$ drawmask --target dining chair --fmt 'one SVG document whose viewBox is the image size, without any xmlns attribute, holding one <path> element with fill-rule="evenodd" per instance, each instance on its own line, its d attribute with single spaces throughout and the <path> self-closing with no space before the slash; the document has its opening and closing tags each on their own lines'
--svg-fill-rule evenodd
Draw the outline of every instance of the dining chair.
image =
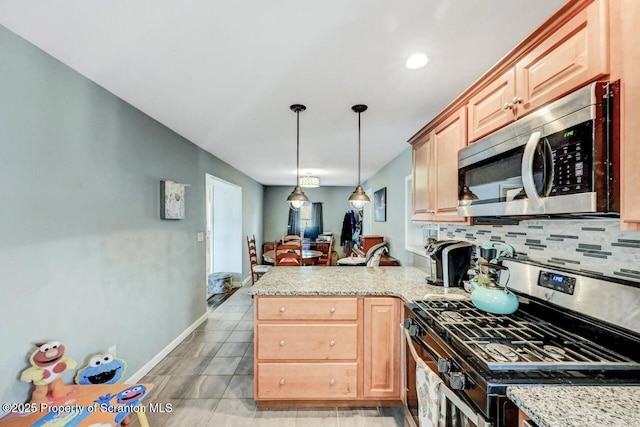
<svg viewBox="0 0 640 427">
<path fill-rule="evenodd" d="M 275 247 L 274 262 L 275 266 L 302 266 L 302 246 L 300 242 L 292 242 L 280 244 L 276 243 Z"/>
<path fill-rule="evenodd" d="M 302 243 L 303 239 L 300 235 L 285 235 L 287 236 L 283 236 L 282 243 L 294 242 L 298 242 Z"/>
<path fill-rule="evenodd" d="M 248 254 L 249 253 L 250 266 L 252 285 L 253 286 L 258 279 L 263 275 L 271 269 L 271 266 L 259 264 L 258 260 L 256 244 L 255 236 L 254 234 L 251 240 L 247 235 Z"/>
<path fill-rule="evenodd" d="M 323 254 L 320 258 L 318 262 L 318 265 L 322 265 L 329 266 L 331 265 L 331 258 L 333 243 L 333 238 L 329 242 L 328 251 L 325 253 L 323 250 Z"/>
</svg>

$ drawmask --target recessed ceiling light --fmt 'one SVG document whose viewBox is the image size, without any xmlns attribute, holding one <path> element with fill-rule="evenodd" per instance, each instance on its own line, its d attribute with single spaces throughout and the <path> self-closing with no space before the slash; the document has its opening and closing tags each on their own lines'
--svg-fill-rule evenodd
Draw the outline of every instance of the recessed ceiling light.
<svg viewBox="0 0 640 427">
<path fill-rule="evenodd" d="M 418 53 L 420 54 L 415 54 L 410 56 L 407 60 L 406 63 L 406 67 L 410 69 L 418 69 L 423 67 L 427 64 L 428 60 L 428 59 L 424 54 Z"/>
</svg>

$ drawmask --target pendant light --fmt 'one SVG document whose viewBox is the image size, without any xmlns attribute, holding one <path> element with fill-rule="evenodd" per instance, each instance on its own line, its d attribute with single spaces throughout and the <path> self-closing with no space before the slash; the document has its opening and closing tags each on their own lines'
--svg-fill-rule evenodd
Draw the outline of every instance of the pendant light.
<svg viewBox="0 0 640 427">
<path fill-rule="evenodd" d="M 297 166 L 296 170 L 297 174 L 296 179 L 296 185 L 294 189 L 287 199 L 287 201 L 291 209 L 295 211 L 299 210 L 304 204 L 304 203 L 309 201 L 309 200 L 300 187 L 299 183 L 300 179 L 299 174 L 299 113 L 306 110 L 306 106 L 299 104 L 295 104 L 290 106 L 291 110 L 296 113 L 297 121 L 297 134 L 296 138 L 297 142 Z"/>
<path fill-rule="evenodd" d="M 461 194 L 459 200 L 459 205 L 462 206 L 468 206 L 478 199 L 477 195 L 470 190 L 468 186 L 465 185 Z"/>
<path fill-rule="evenodd" d="M 358 184 L 356 188 L 349 198 L 349 202 L 354 210 L 359 211 L 363 209 L 366 204 L 370 202 L 369 198 L 364 191 L 360 184 L 361 144 L 360 117 L 361 113 L 367 110 L 368 106 L 359 104 L 352 107 L 352 110 L 358 114 Z"/>
</svg>

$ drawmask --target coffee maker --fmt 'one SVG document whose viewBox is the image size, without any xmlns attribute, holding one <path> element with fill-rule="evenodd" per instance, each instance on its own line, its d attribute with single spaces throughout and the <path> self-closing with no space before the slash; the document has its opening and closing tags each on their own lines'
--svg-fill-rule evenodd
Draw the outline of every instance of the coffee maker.
<svg viewBox="0 0 640 427">
<path fill-rule="evenodd" d="M 453 287 L 461 287 L 471 263 L 471 257 L 473 245 L 467 242 L 451 240 L 432 242 L 427 248 L 427 255 L 431 257 L 435 262 L 435 278 L 432 271 L 432 278 L 427 278 L 427 282 L 431 285 Z"/>
</svg>

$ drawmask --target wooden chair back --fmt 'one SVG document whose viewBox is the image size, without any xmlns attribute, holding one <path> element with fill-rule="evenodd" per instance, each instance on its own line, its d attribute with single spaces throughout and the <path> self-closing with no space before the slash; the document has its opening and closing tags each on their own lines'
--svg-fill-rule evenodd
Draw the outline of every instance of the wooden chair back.
<svg viewBox="0 0 640 427">
<path fill-rule="evenodd" d="M 255 234 L 250 240 L 247 235 L 247 242 L 248 250 L 250 265 L 250 271 L 251 275 L 252 285 L 264 274 L 268 271 L 268 268 L 260 265 L 258 261 L 258 257 L 256 243 Z"/>
<path fill-rule="evenodd" d="M 327 252 L 325 254 L 323 251 L 323 255 L 319 258 L 318 265 L 330 266 L 331 264 L 331 258 L 333 243 L 333 237 L 330 241 Z"/>
<path fill-rule="evenodd" d="M 302 246 L 300 242 L 294 242 L 284 243 L 280 245 L 276 242 L 275 248 L 274 261 L 275 266 L 302 266 Z"/>
<path fill-rule="evenodd" d="M 303 240 L 301 236 L 297 235 L 286 235 L 288 236 L 283 236 L 282 243 L 297 242 L 303 243 L 302 242 Z"/>
</svg>

